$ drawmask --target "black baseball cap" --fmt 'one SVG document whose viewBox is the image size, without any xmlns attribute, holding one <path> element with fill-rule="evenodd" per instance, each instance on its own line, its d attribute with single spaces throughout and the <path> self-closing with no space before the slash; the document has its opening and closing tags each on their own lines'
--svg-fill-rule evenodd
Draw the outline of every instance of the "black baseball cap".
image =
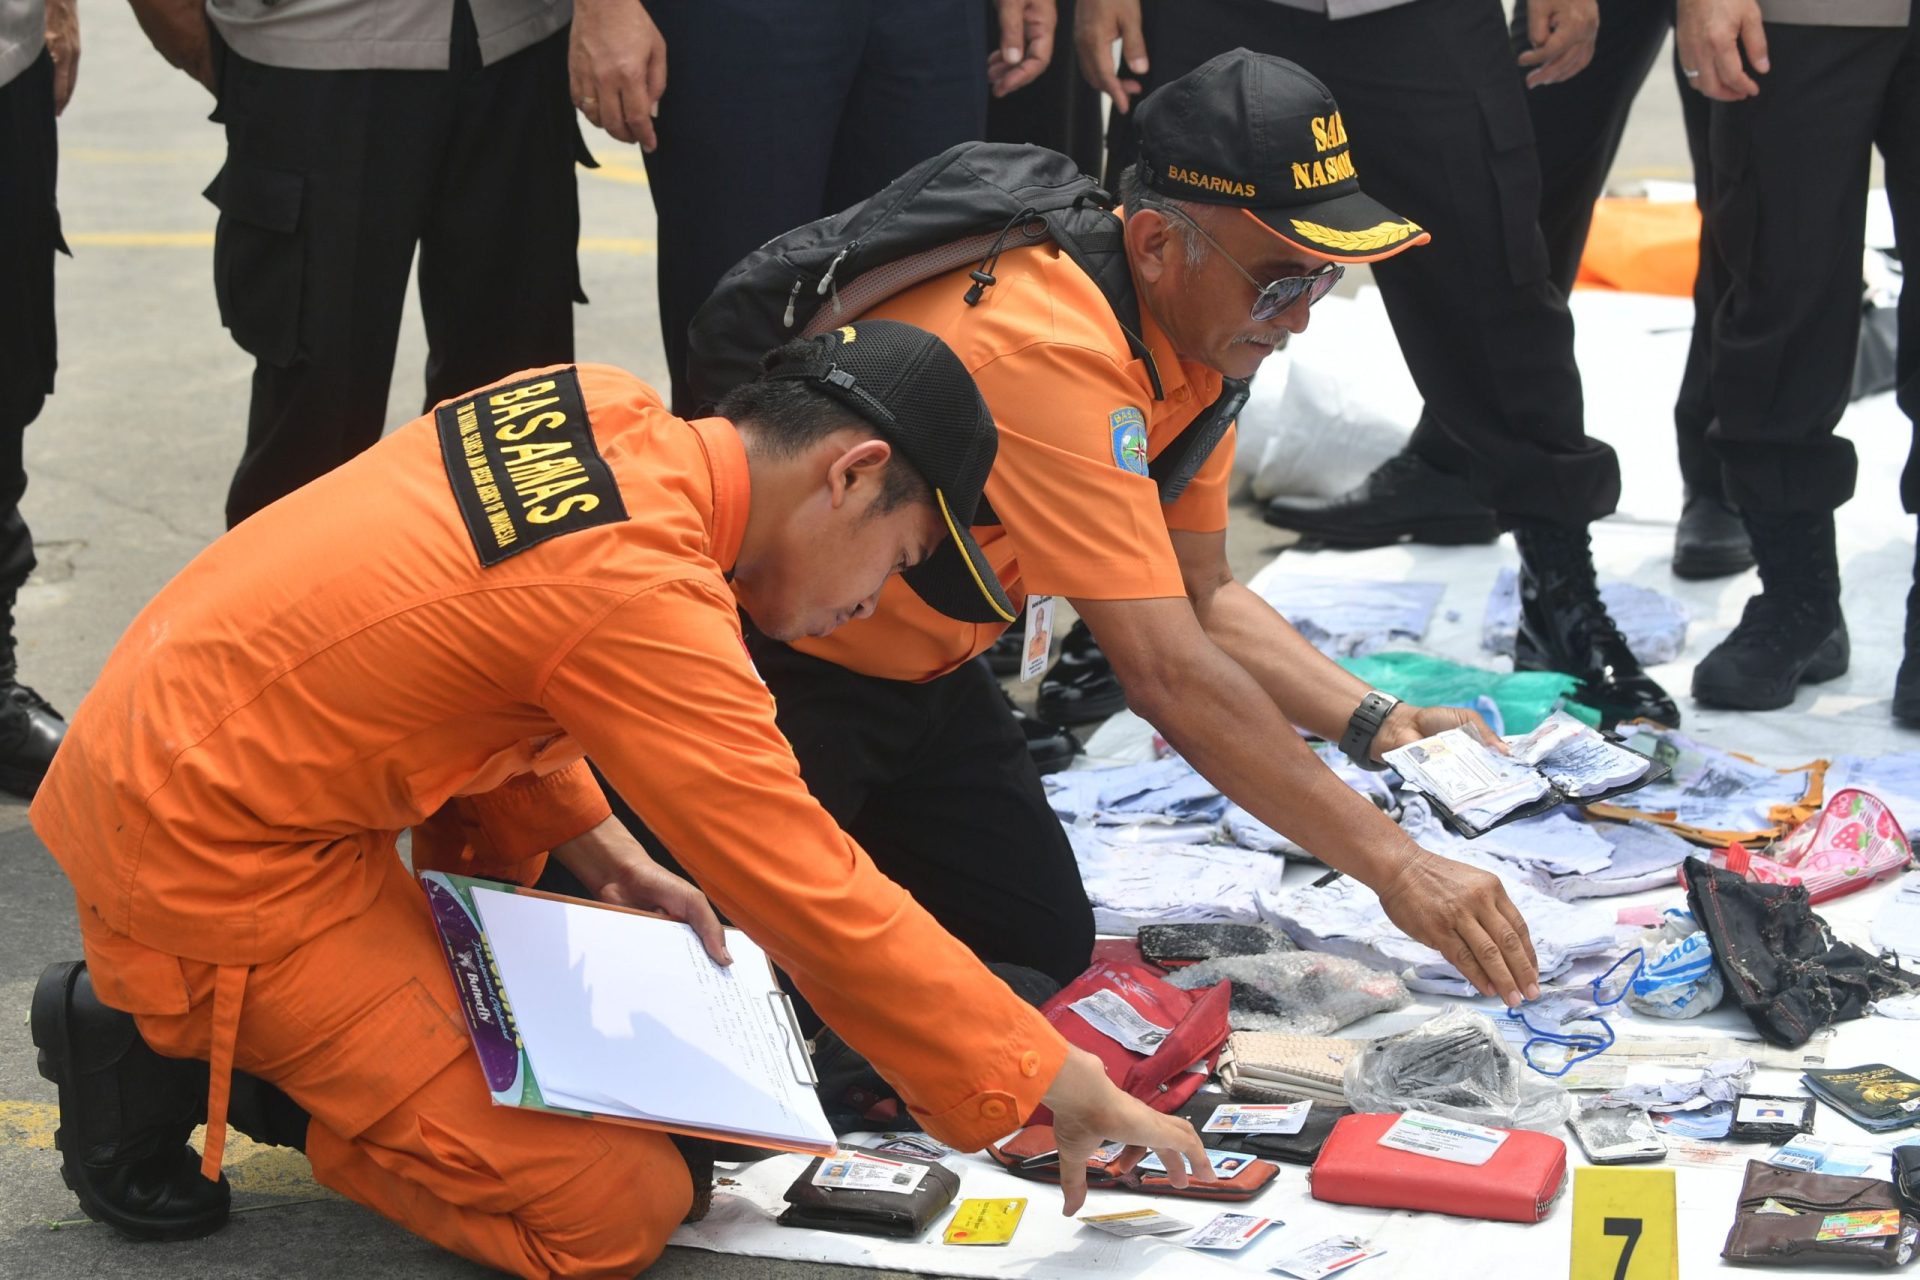
<svg viewBox="0 0 1920 1280">
<path fill-rule="evenodd" d="M 1238 207 L 1286 242 L 1318 256 L 1347 264 L 1378 261 L 1430 240 L 1425 230 L 1361 191 L 1340 109 L 1324 83 L 1300 66 L 1285 59 L 1240 48 L 1223 53 L 1147 95 L 1135 110 L 1141 184 L 1170 199 Z"/>
<path fill-rule="evenodd" d="M 970 531 L 997 448 L 997 429 L 970 373 L 948 345 L 934 334 L 905 323 L 877 319 L 841 326 L 805 340 L 805 356 L 796 356 L 791 345 L 772 356 L 762 378 L 798 380 L 845 405 L 886 439 L 927 482 L 950 536 L 925 560 L 902 575 L 924 602 L 951 618 L 974 623 L 1011 623 L 1017 616 L 995 573 Z"/>
</svg>

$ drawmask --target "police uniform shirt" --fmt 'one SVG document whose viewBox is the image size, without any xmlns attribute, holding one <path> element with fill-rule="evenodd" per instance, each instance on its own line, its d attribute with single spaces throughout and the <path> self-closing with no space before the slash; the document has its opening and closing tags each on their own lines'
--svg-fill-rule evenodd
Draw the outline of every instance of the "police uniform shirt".
<svg viewBox="0 0 1920 1280">
<path fill-rule="evenodd" d="M 209 0 L 208 13 L 221 36 L 240 57 L 269 66 L 310 70 L 447 70 L 455 0 L 411 0 L 398 4 L 362 0 Z M 569 23 L 573 0 L 468 0 L 476 27 L 482 64 L 491 65 L 532 45 Z"/>
<path fill-rule="evenodd" d="M 5 87 L 38 58 L 45 44 L 45 17 L 44 0 L 0 0 L 0 87 Z"/>
</svg>

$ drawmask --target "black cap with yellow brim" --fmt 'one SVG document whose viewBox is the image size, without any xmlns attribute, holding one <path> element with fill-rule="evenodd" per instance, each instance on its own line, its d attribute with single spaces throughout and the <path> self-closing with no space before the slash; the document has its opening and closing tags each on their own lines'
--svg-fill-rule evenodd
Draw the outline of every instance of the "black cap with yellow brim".
<svg viewBox="0 0 1920 1280">
<path fill-rule="evenodd" d="M 1285 59 L 1238 49 L 1219 55 L 1145 97 L 1135 110 L 1141 183 L 1150 190 L 1171 199 L 1235 207 L 1290 244 L 1319 257 L 1348 264 L 1378 261 L 1430 240 L 1426 230 L 1362 192 L 1344 121 L 1331 93 L 1313 74 Z"/>
<path fill-rule="evenodd" d="M 796 359 L 789 347 L 760 375 L 765 379 L 798 379 L 845 405 L 879 432 L 925 480 L 949 535 L 928 559 L 906 571 L 903 578 L 928 605 L 954 619 L 977 623 L 1012 623 L 1017 615 L 987 559 L 970 532 L 997 449 L 997 428 L 968 370 L 949 347 L 932 333 L 896 321 L 868 320 L 830 330 L 806 341 L 806 356 Z"/>
</svg>

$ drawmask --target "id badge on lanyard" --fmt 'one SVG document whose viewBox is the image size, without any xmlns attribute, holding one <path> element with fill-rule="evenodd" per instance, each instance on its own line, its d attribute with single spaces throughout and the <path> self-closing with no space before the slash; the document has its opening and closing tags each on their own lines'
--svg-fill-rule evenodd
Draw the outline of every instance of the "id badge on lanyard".
<svg viewBox="0 0 1920 1280">
<path fill-rule="evenodd" d="M 1027 599 L 1020 679 L 1023 684 L 1038 678 L 1047 668 L 1052 645 L 1055 598 L 1051 596 L 1031 596 Z"/>
</svg>

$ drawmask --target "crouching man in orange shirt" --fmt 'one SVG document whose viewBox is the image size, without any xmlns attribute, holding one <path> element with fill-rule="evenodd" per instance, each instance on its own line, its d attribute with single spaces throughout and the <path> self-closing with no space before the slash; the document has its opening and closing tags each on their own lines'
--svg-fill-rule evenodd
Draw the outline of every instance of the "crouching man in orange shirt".
<svg viewBox="0 0 1920 1280">
<path fill-rule="evenodd" d="M 743 645 L 735 599 L 766 634 L 797 640 L 870 613 L 886 578 L 899 571 L 932 603 L 1006 598 L 967 530 L 998 443 L 972 378 L 942 341 L 904 324 L 874 320 L 784 348 L 711 419 L 681 420 L 632 375 L 593 365 L 532 370 L 443 406 L 215 541 L 135 618 L 79 712 L 31 811 L 35 827 L 73 883 L 87 961 L 51 966 L 34 994 L 32 1034 L 61 1099 L 63 1171 L 88 1214 L 138 1238 L 197 1236 L 224 1223 L 229 1199 L 219 1168 L 226 1126 L 306 1150 L 318 1180 L 457 1254 L 521 1275 L 630 1275 L 655 1259 L 695 1196 L 686 1160 L 664 1134 L 490 1105 L 423 896 L 396 853 L 399 832 L 412 829 L 414 863 L 529 882 L 551 852 L 599 896 L 684 919 L 726 961 L 712 902 L 766 948 L 825 1019 L 887 1075 L 933 1135 L 967 1150 L 1006 1134 L 1044 1100 L 1056 1113 L 1065 1170 L 1107 1138 L 1156 1148 L 1172 1169 L 1202 1158 L 1191 1128 L 1125 1096 L 875 866 L 810 797 Z M 701 887 L 667 873 L 618 824 L 583 758 L 587 752 Z M 204 1157 L 185 1144 L 203 1113 L 210 1125 Z M 922 564 L 950 538 L 963 554 Z"/>
</svg>

